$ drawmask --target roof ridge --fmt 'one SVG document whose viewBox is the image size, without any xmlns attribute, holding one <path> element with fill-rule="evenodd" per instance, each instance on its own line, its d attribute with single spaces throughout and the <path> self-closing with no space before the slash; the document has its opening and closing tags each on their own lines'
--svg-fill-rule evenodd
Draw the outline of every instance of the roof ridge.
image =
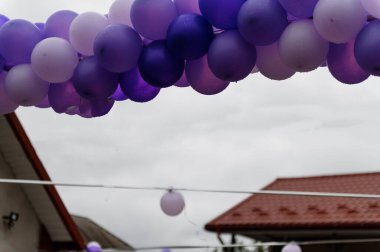
<svg viewBox="0 0 380 252">
<path fill-rule="evenodd" d="M 380 175 L 380 171 L 378 172 L 373 172 L 355 173 L 345 173 L 339 174 L 321 175 L 314 175 L 298 177 L 280 177 L 276 179 L 271 183 L 265 187 L 265 188 L 281 180 L 296 180 L 311 179 L 330 178 L 352 177 L 367 176 Z"/>
</svg>

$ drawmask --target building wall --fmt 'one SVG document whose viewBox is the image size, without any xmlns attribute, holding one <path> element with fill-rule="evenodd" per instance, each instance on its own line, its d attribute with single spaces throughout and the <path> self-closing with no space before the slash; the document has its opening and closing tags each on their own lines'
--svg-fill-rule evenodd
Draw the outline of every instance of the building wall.
<svg viewBox="0 0 380 252">
<path fill-rule="evenodd" d="M 19 213 L 19 220 L 12 229 L 10 229 L 2 223 L 0 223 L 0 252 L 36 252 L 38 251 L 40 224 L 34 211 L 33 210 L 22 189 L 19 185 L 4 184 L 0 184 L 0 222 L 2 222 L 2 216 L 7 215 L 12 211 Z M 1 155 L 0 156 L 0 178 L 14 178 L 13 174 Z"/>
</svg>

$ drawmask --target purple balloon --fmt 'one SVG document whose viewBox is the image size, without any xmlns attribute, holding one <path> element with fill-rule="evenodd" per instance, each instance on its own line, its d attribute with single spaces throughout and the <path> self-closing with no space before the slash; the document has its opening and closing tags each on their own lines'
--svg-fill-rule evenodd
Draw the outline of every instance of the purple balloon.
<svg viewBox="0 0 380 252">
<path fill-rule="evenodd" d="M 45 29 L 45 23 L 42 23 L 38 22 L 40 23 L 35 23 L 35 24 L 42 33 L 44 33 Z"/>
<path fill-rule="evenodd" d="M 123 101 L 128 99 L 128 98 L 124 93 L 121 88 L 120 85 L 119 85 L 117 89 L 113 95 L 111 97 L 113 100 L 118 101 Z"/>
<path fill-rule="evenodd" d="M 0 14 L 0 27 L 4 24 L 9 21 L 9 18 L 5 16 Z"/>
<path fill-rule="evenodd" d="M 184 72 L 181 77 L 180 80 L 178 80 L 176 84 L 175 85 L 175 86 L 183 88 L 184 87 L 189 87 L 190 85 L 189 81 L 187 80 L 186 73 Z"/>
<path fill-rule="evenodd" d="M 379 48 L 380 42 L 380 20 L 375 20 L 366 25 L 359 34 L 356 39 L 354 51 L 357 62 L 361 68 L 371 74 L 376 76 L 380 76 L 380 52 Z"/>
<path fill-rule="evenodd" d="M 191 60 L 199 58 L 206 54 L 211 43 L 214 37 L 213 30 L 212 26 L 208 23 L 206 19 L 199 15 L 195 14 L 183 14 L 176 18 L 171 24 L 168 30 L 167 37 L 167 45 L 169 49 L 175 54 L 184 59 Z"/>
<path fill-rule="evenodd" d="M 25 20 L 20 19 L 16 19 L 8 22 L 3 25 L 0 29 L 0 53 L 5 59 L 8 64 L 13 65 L 26 63 L 30 63 L 31 59 L 30 59 L 32 51 L 36 44 L 44 38 L 43 33 L 39 30 L 37 26 Z"/>
<path fill-rule="evenodd" d="M 171 86 L 177 82 L 181 77 L 184 70 L 184 61 L 173 54 L 167 49 L 165 41 L 155 41 L 146 46 L 141 54 L 140 59 L 138 65 L 140 73 L 143 79 L 148 83 L 159 88 L 163 88 Z"/>
<path fill-rule="evenodd" d="M 111 110 L 115 102 L 113 99 L 107 98 L 109 99 L 96 99 L 91 101 L 91 113 L 92 117 L 100 117 L 105 115 L 109 113 Z"/>
<path fill-rule="evenodd" d="M 238 15 L 238 27 L 239 31 L 246 40 L 252 44 L 259 46 L 263 46 L 271 44 L 278 40 L 284 30 L 288 26 L 287 13 L 278 2 L 277 0 L 247 0 L 242 6 Z"/>
<path fill-rule="evenodd" d="M 287 12 L 292 15 L 299 18 L 305 18 L 312 17 L 315 6 L 317 4 L 318 0 L 278 0 L 280 4 L 284 7 Z"/>
<path fill-rule="evenodd" d="M 51 107 L 49 101 L 48 97 L 46 94 L 45 98 L 36 105 L 35 106 L 35 107 L 42 108 L 42 109 L 49 108 Z"/>
<path fill-rule="evenodd" d="M 237 26 L 237 17 L 240 9 L 243 3 L 247 0 L 199 0 L 199 7 L 204 17 L 214 26 L 218 28 L 227 30 L 231 29 L 235 29 Z"/>
<path fill-rule="evenodd" d="M 96 58 L 93 56 L 84 59 L 80 62 L 74 72 L 72 80 L 75 88 L 79 95 L 89 100 L 94 99 L 105 99 L 109 97 L 114 93 L 117 88 L 118 84 L 118 77 L 117 75 L 106 70 L 99 65 L 98 64 Z"/>
<path fill-rule="evenodd" d="M 207 56 L 201 58 L 196 60 L 186 62 L 186 76 L 191 85 L 193 89 L 199 93 L 206 95 L 214 95 L 221 92 L 226 89 L 230 82 L 219 79 L 215 76 L 211 71 L 208 64 Z"/>
<path fill-rule="evenodd" d="M 72 82 L 70 81 L 66 81 L 68 82 L 55 84 L 50 85 L 48 95 L 50 104 L 54 111 L 58 113 L 62 113 L 66 112 L 69 108 L 79 106 L 81 99 L 81 98 L 75 89 Z"/>
<path fill-rule="evenodd" d="M 45 27 L 45 33 L 46 37 L 59 37 L 69 41 L 69 30 L 71 23 L 76 16 L 78 16 L 78 14 L 72 11 L 67 10 L 63 10 L 54 13 L 47 19 Z"/>
<path fill-rule="evenodd" d="M 153 86 L 152 86 L 145 82 L 141 76 L 137 67 L 125 73 L 120 76 L 120 86 L 125 95 L 131 100 L 137 102 L 147 102 L 153 99 L 157 96 L 161 89 Z"/>
<path fill-rule="evenodd" d="M 173 1 L 177 9 L 179 15 L 189 13 L 197 14 L 201 14 L 199 7 L 198 0 L 175 0 Z"/>
<path fill-rule="evenodd" d="M 355 58 L 354 53 L 354 49 L 355 39 L 345 44 L 330 44 L 329 55 L 328 53 L 327 62 L 328 68 L 332 75 L 339 81 L 346 84 L 356 84 L 361 82 L 367 79 L 370 74 L 364 71 L 358 64 Z"/>
<path fill-rule="evenodd" d="M 4 58 L 1 54 L 0 57 L 0 73 L 3 71 L 6 65 L 6 63 Z"/>
<path fill-rule="evenodd" d="M 142 40 L 138 33 L 130 27 L 126 25 L 120 24 L 113 25 L 108 26 L 96 36 L 94 44 L 94 52 L 99 64 L 107 70 L 113 72 L 119 73 L 131 70 L 137 64 L 140 54 L 142 50 L 143 46 Z"/>
<path fill-rule="evenodd" d="M 0 115 L 5 114 L 7 114 L 13 112 L 18 108 L 18 104 L 14 102 L 10 99 L 6 93 L 5 88 L 5 84 L 6 72 L 2 72 L 4 73 L 0 73 Z"/>
<path fill-rule="evenodd" d="M 231 31 L 226 31 L 216 36 L 216 37 L 210 46 L 208 54 L 208 63 L 211 70 L 218 78 L 227 81 L 238 81 L 243 79 L 250 74 L 256 62 L 256 48 L 250 44 L 235 30 L 229 30 Z"/>
</svg>

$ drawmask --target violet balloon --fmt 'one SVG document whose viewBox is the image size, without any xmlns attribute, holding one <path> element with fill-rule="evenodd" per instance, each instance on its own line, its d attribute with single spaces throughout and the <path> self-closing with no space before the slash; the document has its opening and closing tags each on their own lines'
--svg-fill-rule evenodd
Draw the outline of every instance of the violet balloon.
<svg viewBox="0 0 380 252">
<path fill-rule="evenodd" d="M 17 109 L 19 105 L 10 99 L 7 94 L 5 88 L 5 81 L 7 73 L 6 72 L 2 72 L 1 74 L 0 72 L 0 115 L 7 114 L 13 112 Z"/>
<path fill-rule="evenodd" d="M 127 25 L 119 24 L 114 25 L 109 25 L 96 36 L 94 44 L 94 52 L 99 64 L 107 70 L 113 72 L 119 73 L 131 70 L 137 63 L 141 52 L 143 47 L 143 43 L 141 38 L 137 32 Z"/>
<path fill-rule="evenodd" d="M 30 59 L 32 51 L 36 44 L 44 38 L 43 33 L 39 30 L 37 26 L 30 22 L 25 20 L 20 19 L 17 19 L 6 22 L 0 29 L 0 53 L 6 60 L 7 64 L 14 65 L 19 64 L 30 63 Z"/>
<path fill-rule="evenodd" d="M 124 93 L 121 88 L 120 86 L 120 84 L 114 93 L 111 97 L 113 100 L 118 101 L 123 101 L 128 99 L 128 98 Z"/>
<path fill-rule="evenodd" d="M 379 48 L 380 42 L 380 20 L 375 20 L 366 25 L 364 28 L 359 34 L 356 39 L 355 46 L 354 50 L 356 59 L 361 68 L 371 74 L 376 76 L 380 76 L 380 52 Z"/>
<path fill-rule="evenodd" d="M 150 101 L 154 99 L 158 94 L 160 92 L 160 88 L 155 87 L 150 85 L 143 80 L 141 76 L 137 67 L 125 73 L 120 76 L 120 86 L 125 95 L 131 100 L 137 102 L 141 103 Z"/>
<path fill-rule="evenodd" d="M 214 37 L 213 30 L 212 26 L 208 23 L 206 19 L 199 15 L 195 14 L 183 14 L 176 18 L 171 24 L 168 30 L 167 37 L 167 45 L 169 49 L 175 54 L 184 59 L 190 60 L 199 58 L 206 54 L 208 50 L 209 46 L 212 41 Z"/>
<path fill-rule="evenodd" d="M 48 94 L 49 101 L 52 108 L 56 113 L 62 113 L 67 112 L 68 109 L 72 107 L 76 107 L 80 105 L 81 99 L 81 98 L 75 89 L 72 82 L 68 80 L 68 82 L 56 84 L 54 85 L 50 85 L 49 89 Z"/>
<path fill-rule="evenodd" d="M 238 15 L 238 27 L 239 31 L 246 40 L 251 43 L 258 46 L 262 46 L 271 44 L 278 40 L 284 30 L 288 26 L 287 14 L 283 7 L 279 4 L 277 0 L 247 0 L 242 6 Z"/>
<path fill-rule="evenodd" d="M 240 34 L 237 30 L 229 30 L 217 35 L 210 46 L 208 54 L 208 63 L 211 70 L 218 78 L 227 81 L 238 81 L 243 79 L 250 74 L 256 62 L 256 51 L 255 47 L 247 42 Z"/>
<path fill-rule="evenodd" d="M 102 252 L 102 248 L 99 243 L 92 241 L 93 242 L 89 242 L 86 247 L 87 252 Z"/>
<path fill-rule="evenodd" d="M 49 102 L 48 95 L 46 95 L 43 99 L 43 100 L 39 102 L 39 103 L 35 105 L 35 107 L 42 108 L 42 109 L 49 108 L 51 107 Z"/>
<path fill-rule="evenodd" d="M 48 37 L 58 37 L 66 40 L 69 41 L 69 32 L 70 26 L 72 22 L 78 15 L 77 13 L 69 10 L 63 10 L 56 12 L 49 17 L 46 22 L 45 29 L 45 36 Z"/>
<path fill-rule="evenodd" d="M 174 84 L 175 86 L 183 88 L 184 87 L 189 87 L 190 85 L 189 81 L 187 79 L 185 71 L 184 72 L 181 77 L 180 80 L 179 80 Z"/>
<path fill-rule="evenodd" d="M 219 79 L 215 76 L 210 69 L 208 64 L 207 55 L 199 59 L 186 62 L 186 77 L 189 82 L 194 90 L 204 95 L 214 95 L 219 93 L 226 89 L 230 82 Z"/>
<path fill-rule="evenodd" d="M 364 71 L 358 64 L 355 57 L 354 52 L 354 48 L 355 40 L 353 40 L 348 43 L 344 44 L 330 44 L 329 53 L 327 59 L 327 65 L 330 72 L 337 80 L 343 83 L 348 84 L 356 84 L 361 82 L 367 79 L 370 74 Z"/>
<path fill-rule="evenodd" d="M 308 18 L 313 16 L 313 12 L 316 4 L 317 4 L 318 0 L 279 0 L 279 2 L 288 13 L 296 17 L 301 18 Z"/>
<path fill-rule="evenodd" d="M 199 7 L 198 0 L 173 0 L 179 15 L 184 14 L 192 13 L 195 14 L 201 14 Z"/>
<path fill-rule="evenodd" d="M 43 23 L 37 22 L 39 23 L 35 23 L 35 24 L 39 30 L 43 33 L 45 32 L 45 23 Z M 44 37 L 46 37 L 45 35 Z"/>
<path fill-rule="evenodd" d="M 184 70 L 184 61 L 172 53 L 167 49 L 165 41 L 154 41 L 144 48 L 139 60 L 138 67 L 141 75 L 144 80 L 151 85 L 161 88 L 169 87 L 176 83 L 181 77 Z"/>
<path fill-rule="evenodd" d="M 9 21 L 9 18 L 5 16 L 0 14 L 0 27 L 4 24 Z"/>
<path fill-rule="evenodd" d="M 166 36 L 167 30 L 171 22 L 177 17 L 178 13 L 176 8 L 172 0 L 134 0 L 131 9 L 131 19 L 134 27 L 142 36 L 152 40 L 157 40 L 164 39 Z"/>
<path fill-rule="evenodd" d="M 199 7 L 203 16 L 214 26 L 218 28 L 226 30 L 233 29 L 237 28 L 237 17 L 240 9 L 243 4 L 246 0 L 199 0 Z"/>
<path fill-rule="evenodd" d="M 108 98 L 106 99 L 96 99 L 91 101 L 91 113 L 92 117 L 100 117 L 105 115 L 109 113 L 111 110 L 115 102 L 113 99 Z"/>
<path fill-rule="evenodd" d="M 106 70 L 99 65 L 95 57 L 89 57 L 82 60 L 78 65 L 74 72 L 72 80 L 75 88 L 79 95 L 87 99 L 105 99 L 109 97 L 114 93 L 117 88 L 118 84 L 118 77 L 117 75 Z"/>
<path fill-rule="evenodd" d="M 4 58 L 1 54 L 0 57 L 0 73 L 3 71 L 6 65 L 6 63 Z"/>
</svg>

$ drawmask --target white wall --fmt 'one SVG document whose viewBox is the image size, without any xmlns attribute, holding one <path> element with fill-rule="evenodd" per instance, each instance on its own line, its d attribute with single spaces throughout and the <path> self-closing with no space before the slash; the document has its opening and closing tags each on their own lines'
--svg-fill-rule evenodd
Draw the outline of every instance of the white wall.
<svg viewBox="0 0 380 252">
<path fill-rule="evenodd" d="M 20 186 L 14 185 L 0 184 L 0 252 L 38 252 L 40 224 L 29 202 L 23 192 Z M 2 215 L 8 215 L 11 211 L 19 213 L 20 216 L 18 221 L 10 231 L 2 222 Z M 13 178 L 13 175 L 11 171 L 0 154 L 0 178 Z"/>
</svg>

